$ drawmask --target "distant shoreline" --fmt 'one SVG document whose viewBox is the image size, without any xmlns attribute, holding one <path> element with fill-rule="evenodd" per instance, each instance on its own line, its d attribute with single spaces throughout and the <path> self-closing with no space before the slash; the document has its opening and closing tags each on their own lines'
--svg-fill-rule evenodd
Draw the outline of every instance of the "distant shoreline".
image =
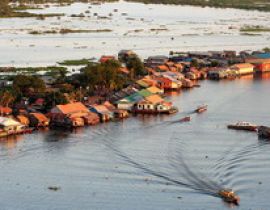
<svg viewBox="0 0 270 210">
<path fill-rule="evenodd" d="M 242 0 L 235 1 L 231 0 L 207 0 L 209 1 L 201 0 L 126 0 L 124 1 L 131 2 L 137 2 L 147 4 L 161 4 L 168 5 L 166 4 L 179 5 L 183 5 L 198 6 L 203 7 L 224 8 L 242 9 L 246 10 L 253 10 L 269 12 L 270 10 L 270 2 L 266 0 L 262 0 L 257 2 L 256 1 Z M 56 3 L 63 4 L 70 4 L 78 2 L 85 3 L 89 3 L 98 4 L 108 2 L 117 2 L 117 0 L 84 0 L 61 0 L 61 3 L 57 0 L 34 0 L 34 4 L 33 1 L 28 0 L 24 0 L 20 2 L 22 2 L 27 4 L 30 3 L 31 5 L 36 4 Z"/>
</svg>

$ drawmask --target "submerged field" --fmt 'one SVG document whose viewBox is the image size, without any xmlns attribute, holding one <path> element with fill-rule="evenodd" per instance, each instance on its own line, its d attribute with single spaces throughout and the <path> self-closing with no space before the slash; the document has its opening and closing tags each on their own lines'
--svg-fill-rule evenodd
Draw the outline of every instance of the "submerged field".
<svg viewBox="0 0 270 210">
<path fill-rule="evenodd" d="M 203 8 L 188 6 L 162 5 L 118 2 L 97 5 L 89 3 L 78 3 L 60 6 L 53 4 L 41 9 L 26 10 L 38 14 L 55 14 L 64 13 L 62 17 L 48 17 L 44 19 L 34 18 L 12 18 L 0 19 L 0 33 L 1 57 L 0 66 L 50 66 L 64 60 L 71 60 L 96 57 L 97 58 L 103 54 L 111 54 L 116 55 L 120 49 L 131 49 L 135 51 L 142 57 L 146 57 L 150 55 L 161 54 L 167 55 L 170 50 L 180 51 L 195 50 L 216 50 L 233 49 L 237 51 L 247 49 L 261 49 L 269 45 L 270 31 L 255 31 L 241 32 L 247 24 L 251 29 L 257 26 L 268 29 L 270 13 L 230 9 Z"/>
</svg>

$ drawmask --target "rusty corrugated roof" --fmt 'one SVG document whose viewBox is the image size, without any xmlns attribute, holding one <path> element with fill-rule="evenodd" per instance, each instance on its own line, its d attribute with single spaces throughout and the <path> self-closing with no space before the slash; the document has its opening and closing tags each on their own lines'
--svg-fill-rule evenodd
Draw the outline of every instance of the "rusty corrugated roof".
<svg viewBox="0 0 270 210">
<path fill-rule="evenodd" d="M 84 105 L 80 102 L 74 102 L 76 103 L 71 103 L 64 105 L 57 105 L 56 107 L 64 114 L 70 114 L 78 112 L 89 112 L 89 111 L 85 105 Z"/>
</svg>

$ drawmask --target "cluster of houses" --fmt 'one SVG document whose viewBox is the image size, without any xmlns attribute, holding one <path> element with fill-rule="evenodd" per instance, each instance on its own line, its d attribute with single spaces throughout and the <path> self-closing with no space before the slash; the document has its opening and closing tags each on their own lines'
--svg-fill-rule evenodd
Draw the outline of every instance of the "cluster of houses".
<svg viewBox="0 0 270 210">
<path fill-rule="evenodd" d="M 105 99 L 101 97 L 97 96 L 88 97 L 81 102 L 73 102 L 66 104 L 60 104 L 55 106 L 46 114 L 40 112 L 39 108 L 43 106 L 44 99 L 38 99 L 32 104 L 23 109 L 17 109 L 15 113 L 11 108 L 0 106 L 0 137 L 16 134 L 31 132 L 33 128 L 48 127 L 59 127 L 70 128 L 79 127 L 87 125 L 95 125 L 101 122 L 107 122 L 116 119 L 122 119 L 126 118 L 131 114 L 173 114 L 179 110 L 170 102 L 165 100 L 164 95 L 165 91 L 173 91 L 185 88 L 193 88 L 197 84 L 196 80 L 209 79 L 218 79 L 235 78 L 242 75 L 257 73 L 262 73 L 270 71 L 270 53 L 260 52 L 253 52 L 243 51 L 238 54 L 234 51 L 210 51 L 208 52 L 171 52 L 169 56 L 151 56 L 144 60 L 144 65 L 148 74 L 140 78 L 132 84 L 109 96 Z M 119 52 L 118 58 L 111 56 L 102 56 L 98 62 L 105 62 L 111 59 L 117 59 L 122 62 L 126 60 L 131 56 L 137 55 L 133 51 L 127 50 L 123 50 Z M 129 71 L 124 65 L 119 69 L 119 73 L 128 75 Z"/>
<path fill-rule="evenodd" d="M 261 74 L 266 72 L 270 72 L 270 53 L 261 51 L 242 51 L 237 54 L 236 51 L 209 51 L 205 52 L 171 52 L 170 57 L 166 58 L 164 57 L 163 59 L 168 59 L 171 61 L 183 64 L 185 67 L 184 71 L 188 72 L 190 80 L 196 76 L 196 69 L 195 71 L 190 68 L 190 63 L 195 60 L 201 66 L 200 70 L 206 73 L 208 79 L 233 79 L 243 75 L 252 74 Z M 153 59 L 149 59 L 148 63 L 152 61 Z M 158 60 L 162 59 L 160 57 L 159 56 Z"/>
</svg>

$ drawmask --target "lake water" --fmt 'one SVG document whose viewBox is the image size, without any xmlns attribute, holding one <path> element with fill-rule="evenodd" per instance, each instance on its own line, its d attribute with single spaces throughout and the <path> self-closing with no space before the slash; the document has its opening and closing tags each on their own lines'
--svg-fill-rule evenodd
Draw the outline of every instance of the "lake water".
<svg viewBox="0 0 270 210">
<path fill-rule="evenodd" d="M 48 210 L 87 210 L 91 209 L 104 210 L 136 210 L 140 209 L 159 210 L 205 210 L 212 209 L 221 210 L 231 208 L 242 210 L 268 210 L 270 206 L 268 195 L 270 191 L 269 176 L 270 171 L 269 142 L 258 139 L 256 133 L 228 130 L 225 125 L 239 120 L 252 122 L 261 125 L 270 125 L 269 115 L 270 100 L 269 96 L 270 84 L 270 78 L 257 78 L 247 77 L 233 81 L 223 81 L 219 82 L 201 81 L 201 88 L 169 94 L 168 97 L 181 111 L 175 115 L 167 116 L 142 116 L 132 117 L 122 122 L 111 122 L 93 127 L 83 128 L 73 132 L 65 131 L 44 131 L 0 141 L 0 168 L 2 176 L 0 183 L 1 210 Z M 233 188 L 241 198 L 240 207 L 229 206 L 213 194 L 222 187 Z M 192 113 L 197 106 L 204 103 L 209 105 L 208 111 L 201 114 Z M 183 123 L 173 122 L 186 115 L 191 115 L 191 122 Z M 49 186 L 62 187 L 57 191 L 48 190 Z"/>
<path fill-rule="evenodd" d="M 76 59 L 96 57 L 97 58 L 103 54 L 110 54 L 117 55 L 118 51 L 122 49 L 131 49 L 135 51 L 142 57 L 159 54 L 168 55 L 170 50 L 186 51 L 193 50 L 219 50 L 230 49 L 234 50 L 261 49 L 269 45 L 270 36 L 269 32 L 257 34 L 254 36 L 244 35 L 239 32 L 240 28 L 245 25 L 256 25 L 269 26 L 270 13 L 232 9 L 225 9 L 205 8 L 186 6 L 164 5 L 146 5 L 138 3 L 129 3 L 121 1 L 113 3 L 105 3 L 101 5 L 95 5 L 79 3 L 73 4 L 69 6 L 52 6 L 43 10 L 30 10 L 31 12 L 42 13 L 63 13 L 66 15 L 60 19 L 54 17 L 43 20 L 37 20 L 34 18 L 24 18 L 0 19 L 0 66 L 37 66 L 54 65 L 57 61 L 61 61 L 65 59 Z M 111 29 L 113 32 L 103 33 L 88 33 L 70 34 L 62 35 L 58 34 L 42 35 L 30 35 L 29 32 L 36 30 L 44 31 L 47 30 L 58 30 L 62 28 L 75 29 Z M 72 18 L 71 15 L 83 13 L 87 16 L 83 18 Z M 99 19 L 94 13 L 102 17 L 109 17 L 109 19 Z M 90 13 L 85 13 L 88 9 Z M 113 11 L 117 8 L 117 12 Z M 112 16 L 108 16 L 111 12 Z"/>
</svg>

